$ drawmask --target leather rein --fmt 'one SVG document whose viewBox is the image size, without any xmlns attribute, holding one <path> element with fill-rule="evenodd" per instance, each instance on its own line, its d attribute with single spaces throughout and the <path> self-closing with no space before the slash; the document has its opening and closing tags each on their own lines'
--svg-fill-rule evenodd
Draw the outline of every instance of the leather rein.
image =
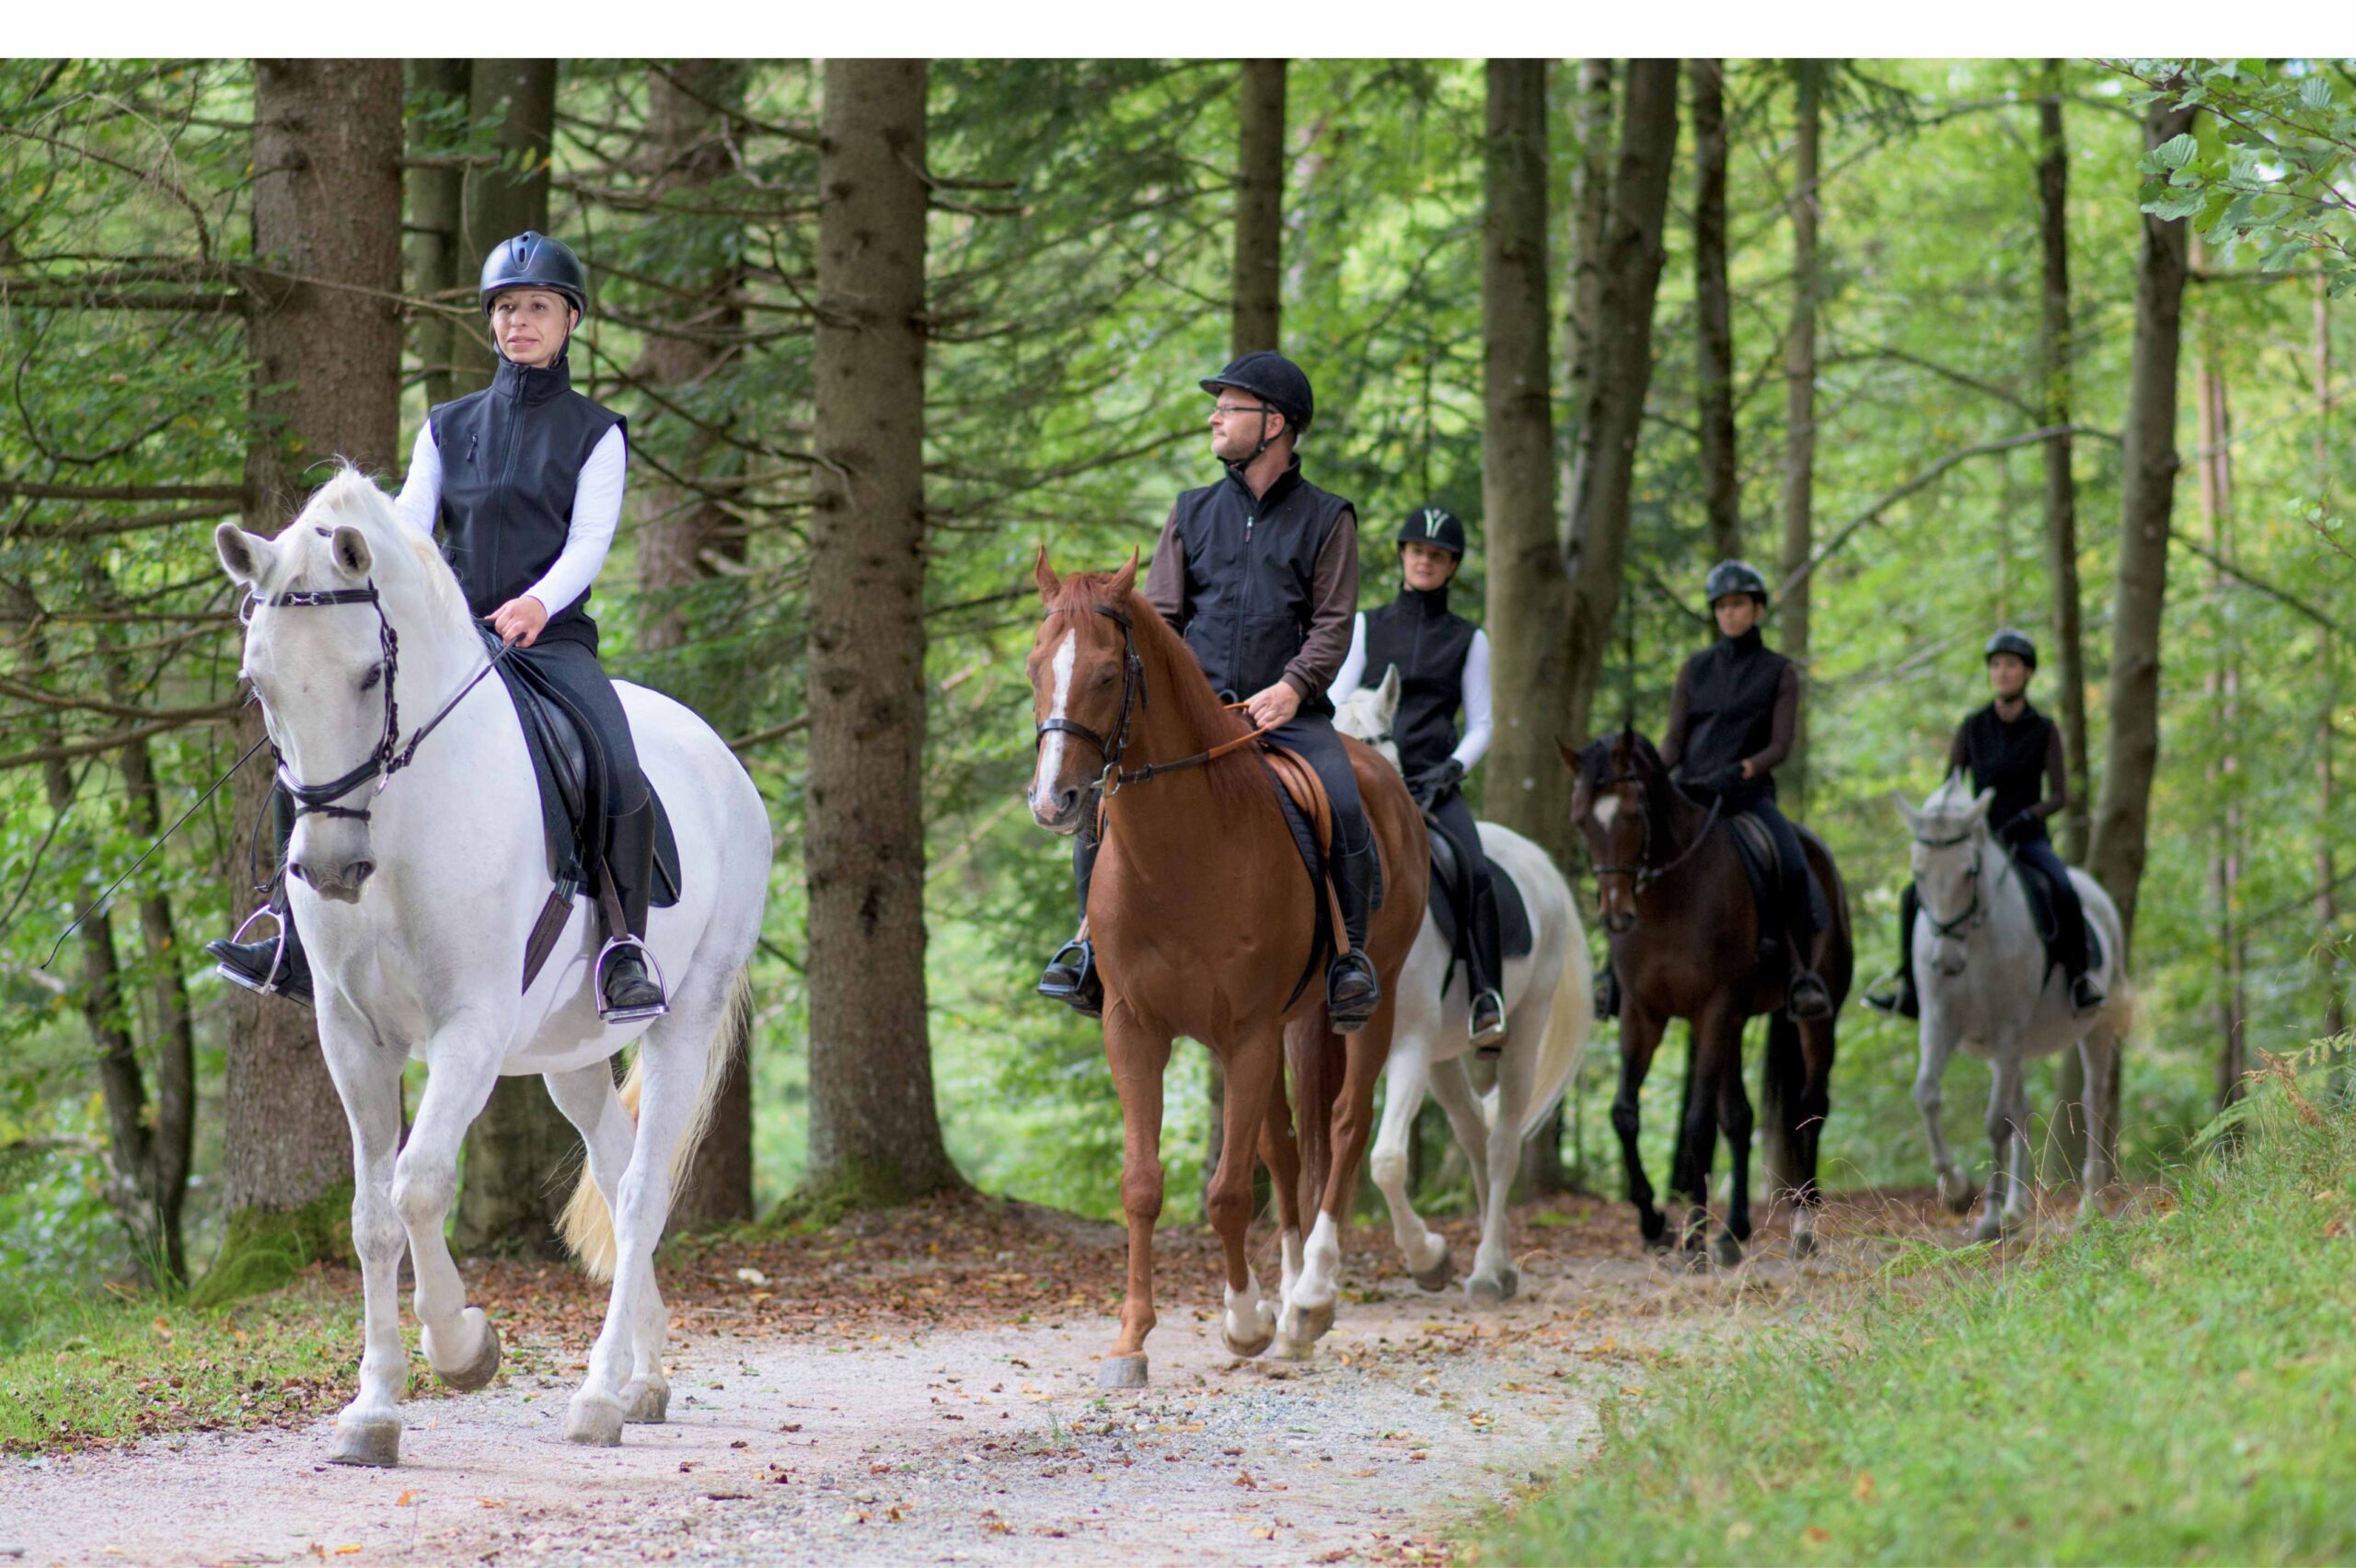
<svg viewBox="0 0 2356 1568">
<path fill-rule="evenodd" d="M 1655 882 L 1674 871 L 1694 854 L 1707 839 L 1719 816 L 1724 797 L 1714 798 L 1702 825 L 1686 847 L 1662 866 L 1648 865 L 1652 834 L 1652 813 L 1648 808 L 1640 808 L 1640 843 L 1635 864 L 1597 864 L 1592 868 L 1599 879 L 1611 875 L 1632 876 L 1635 891 L 1640 894 Z M 1605 780 L 1607 789 L 1627 784 L 1636 784 L 1642 796 L 1650 797 L 1646 779 L 1634 773 L 1623 773 Z"/>
<path fill-rule="evenodd" d="M 402 744 L 396 693 L 398 651 L 398 635 L 384 613 L 381 593 L 371 580 L 360 588 L 284 592 L 270 597 L 251 593 L 240 610 L 239 622 L 248 628 L 258 607 L 290 608 L 324 607 L 364 604 L 373 609 L 379 622 L 379 646 L 383 656 L 378 671 L 383 692 L 384 725 L 378 743 L 364 760 L 340 777 L 322 784 L 306 784 L 290 776 L 273 735 L 270 737 L 276 785 L 294 801 L 296 817 L 314 814 L 368 822 L 372 809 L 331 803 L 373 780 L 380 794 L 398 772 L 410 765 L 422 742 L 497 666 L 517 644 L 503 642 L 475 674 Z"/>
<path fill-rule="evenodd" d="M 1273 732 L 1274 726 L 1262 728 L 1178 760 L 1126 769 L 1120 765 L 1130 739 L 1135 712 L 1148 705 L 1148 693 L 1142 659 L 1136 648 L 1133 620 L 1126 609 L 1098 605 L 1092 610 L 1120 626 L 1124 638 L 1122 699 L 1117 727 L 1109 741 L 1101 732 L 1060 715 L 1042 721 L 1034 726 L 1034 751 L 1051 732 L 1071 733 L 1093 747 L 1105 763 L 1094 785 L 1103 800 L 1108 801 L 1126 785 L 1145 783 L 1156 777 L 1202 766 L 1254 743 Z"/>
</svg>

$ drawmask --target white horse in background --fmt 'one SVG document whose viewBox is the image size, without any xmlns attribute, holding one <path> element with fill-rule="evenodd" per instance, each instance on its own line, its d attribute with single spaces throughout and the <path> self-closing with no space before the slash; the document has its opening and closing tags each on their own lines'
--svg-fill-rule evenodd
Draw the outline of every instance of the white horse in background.
<svg viewBox="0 0 2356 1568">
<path fill-rule="evenodd" d="M 2027 1217 L 2029 1108 L 2025 1087 L 2024 1062 L 2073 1046 L 2081 1053 L 2087 1114 L 2109 1102 L 2133 1003 L 2123 968 L 2124 936 L 2115 904 L 2094 878 L 2073 868 L 2069 873 L 2102 952 L 2094 972 L 2108 1000 L 2085 1018 L 2073 1015 L 2066 974 L 2049 962 L 2030 902 L 2009 850 L 1987 827 L 1993 790 L 1973 797 L 1957 772 L 1917 810 L 1900 795 L 1895 801 L 1914 839 L 1911 860 L 1920 903 L 1911 940 L 1921 1005 L 1919 1066 L 1912 1095 L 1924 1121 L 1941 1198 L 1958 1214 L 1969 1209 L 1974 1190 L 1951 1157 L 1941 1125 L 1942 1077 L 1957 1046 L 1991 1062 L 1992 1077 L 1986 1127 L 1995 1155 L 1983 1208 L 1969 1235 L 1977 1241 L 2014 1233 Z M 2112 1177 L 2112 1128 L 2088 1124 L 2081 1212 L 2093 1214 Z"/>
<path fill-rule="evenodd" d="M 537 1074 L 584 1138 L 587 1165 L 567 1221 L 568 1239 L 614 1287 L 584 1383 L 570 1402 L 563 1435 L 576 1443 L 617 1445 L 625 1421 L 662 1421 L 668 1401 L 660 1348 L 668 1325 L 652 1261 L 669 1210 L 675 1173 L 700 1132 L 728 1062 L 730 1017 L 764 914 L 772 843 L 763 801 L 726 744 L 693 712 L 658 693 L 619 685 L 644 769 L 669 810 L 682 863 L 678 903 L 651 911 L 648 943 L 670 986 L 668 1014 L 647 1024 L 606 1026 L 595 1008 L 593 968 L 601 945 L 591 898 L 581 898 L 529 991 L 522 989 L 526 940 L 553 887 L 539 800 L 520 720 L 496 676 L 469 687 L 487 652 L 448 567 L 365 477 L 347 467 L 275 541 L 224 525 L 214 537 L 226 573 L 249 594 L 243 671 L 259 694 L 287 779 L 338 784 L 376 747 L 394 763 L 334 797 L 336 810 L 299 817 L 288 854 L 289 895 L 314 968 L 320 1042 L 353 1132 L 352 1235 L 363 1270 L 366 1330 L 356 1399 L 340 1413 L 329 1458 L 341 1464 L 396 1465 L 410 1366 L 398 1323 L 398 1273 L 407 1243 L 426 1357 L 445 1384 L 465 1390 L 488 1384 L 500 1363 L 496 1331 L 469 1305 L 444 1235 L 462 1137 L 501 1076 Z M 401 1077 L 410 1056 L 426 1062 L 430 1076 L 403 1146 Z M 637 1040 L 628 1090 L 617 1091 L 609 1058 Z M 403 761 L 393 742 L 405 743 L 448 704 L 447 718 Z"/>
<path fill-rule="evenodd" d="M 1386 1066 L 1386 1101 L 1369 1170 L 1392 1213 L 1394 1236 L 1419 1286 L 1437 1292 L 1454 1277 L 1446 1238 L 1431 1231 L 1411 1207 L 1408 1138 L 1427 1090 L 1438 1097 L 1472 1172 L 1483 1232 L 1466 1289 L 1472 1299 L 1509 1300 L 1519 1289 L 1507 1237 L 1508 1202 L 1523 1141 L 1547 1120 L 1584 1054 L 1591 1020 L 1591 981 L 1584 933 L 1570 887 L 1546 853 L 1529 839 L 1495 823 L 1480 822 L 1481 843 L 1494 869 L 1510 876 L 1523 896 L 1533 935 L 1530 955 L 1503 961 L 1501 980 L 1510 1027 L 1499 1052 L 1495 1087 L 1484 1096 L 1475 1091 L 1468 1069 L 1470 990 L 1466 976 L 1449 986 L 1452 951 L 1428 910 L 1399 977 L 1394 1032 Z M 1339 705 L 1334 726 L 1400 763 L 1391 732 L 1400 693 L 1395 668 L 1376 686 L 1363 687 Z"/>
</svg>

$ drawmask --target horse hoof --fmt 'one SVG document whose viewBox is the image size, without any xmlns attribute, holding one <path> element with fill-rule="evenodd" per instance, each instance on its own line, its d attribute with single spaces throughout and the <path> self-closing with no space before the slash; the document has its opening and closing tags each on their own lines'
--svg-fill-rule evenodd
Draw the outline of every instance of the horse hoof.
<svg viewBox="0 0 2356 1568">
<path fill-rule="evenodd" d="M 634 1378 L 625 1385 L 621 1396 L 626 1424 L 658 1424 L 667 1421 L 668 1382 L 654 1378 Z"/>
<path fill-rule="evenodd" d="M 1269 1347 L 1275 1337 L 1273 1329 L 1254 1339 L 1239 1340 L 1233 1333 L 1222 1327 L 1222 1341 L 1229 1354 L 1236 1358 L 1248 1360 L 1258 1356 Z"/>
<path fill-rule="evenodd" d="M 464 1314 L 465 1320 L 480 1325 L 479 1347 L 475 1356 L 466 1365 L 456 1368 L 435 1368 L 437 1377 L 445 1387 L 456 1392 L 475 1391 L 488 1386 L 493 1379 L 500 1367 L 502 1357 L 500 1342 L 496 1332 L 480 1309 L 469 1308 Z"/>
<path fill-rule="evenodd" d="M 1307 1338 L 1297 1339 L 1279 1332 L 1268 1351 L 1268 1359 L 1291 1363 L 1305 1363 L 1312 1359 L 1314 1355 L 1314 1341 Z"/>
<path fill-rule="evenodd" d="M 1451 1253 L 1444 1245 L 1440 1259 L 1428 1270 L 1412 1274 L 1415 1284 L 1422 1290 L 1434 1293 L 1445 1290 L 1455 1279 L 1455 1271 Z"/>
<path fill-rule="evenodd" d="M 1983 1216 L 1969 1227 L 1967 1232 L 1968 1240 L 1975 1244 L 1990 1242 L 1998 1239 L 2002 1233 L 2002 1222 L 1994 1214 Z"/>
<path fill-rule="evenodd" d="M 613 1398 L 583 1392 L 575 1396 L 569 1406 L 563 1432 L 566 1440 L 579 1445 L 608 1447 L 620 1446 L 626 1416 L 622 1404 Z"/>
<path fill-rule="evenodd" d="M 1796 1260 L 1807 1259 L 1814 1255 L 1817 1250 L 1816 1239 L 1812 1231 L 1802 1231 L 1794 1233 L 1791 1243 L 1791 1256 Z"/>
<path fill-rule="evenodd" d="M 397 1418 L 379 1418 L 352 1422 L 339 1421 L 335 1428 L 328 1460 L 338 1465 L 390 1468 L 398 1466 L 402 1424 Z"/>
<path fill-rule="evenodd" d="M 1518 1271 L 1507 1266 L 1494 1277 L 1473 1276 L 1467 1284 L 1468 1297 L 1476 1304 L 1500 1305 L 1512 1299 L 1518 1295 L 1519 1284 Z"/>
<path fill-rule="evenodd" d="M 1640 1215 L 1640 1234 L 1645 1247 L 1649 1251 L 1666 1251 L 1669 1245 L 1666 1229 L 1666 1216 L 1657 1212 Z"/>
<path fill-rule="evenodd" d="M 1290 1309 L 1294 1321 L 1289 1336 L 1304 1344 L 1312 1344 L 1332 1330 L 1335 1316 L 1335 1307 L 1332 1301 L 1312 1306 L 1303 1305 Z"/>
<path fill-rule="evenodd" d="M 1700 1246 L 1688 1247 L 1681 1252 L 1680 1261 L 1685 1272 L 1694 1274 L 1707 1274 L 1709 1267 L 1709 1252 Z"/>
<path fill-rule="evenodd" d="M 1149 1386 L 1149 1364 L 1147 1356 L 1142 1354 L 1129 1356 L 1107 1356 L 1099 1364 L 1095 1385 L 1103 1389 L 1142 1389 Z"/>
<path fill-rule="evenodd" d="M 1719 1266 L 1730 1269 L 1739 1266 L 1743 1260 L 1744 1251 L 1741 1242 L 1730 1234 L 1721 1234 L 1715 1240 L 1713 1248 L 1715 1259 Z"/>
<path fill-rule="evenodd" d="M 1958 1215 L 1968 1214 L 1979 1193 L 1977 1189 L 1964 1180 L 1960 1172 L 1951 1169 L 1938 1174 L 1937 1189 L 1940 1201 L 1952 1213 Z"/>
</svg>

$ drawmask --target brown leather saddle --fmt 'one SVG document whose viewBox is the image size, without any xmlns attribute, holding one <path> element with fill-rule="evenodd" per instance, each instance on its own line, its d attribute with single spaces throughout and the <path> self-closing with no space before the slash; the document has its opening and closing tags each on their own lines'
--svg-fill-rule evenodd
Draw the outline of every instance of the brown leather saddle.
<svg viewBox="0 0 2356 1568">
<path fill-rule="evenodd" d="M 1307 965 L 1288 999 L 1287 1008 L 1296 1001 L 1330 955 L 1346 954 L 1350 949 L 1338 891 L 1325 848 L 1332 841 L 1333 806 L 1320 778 L 1307 759 L 1291 750 L 1264 740 L 1255 754 L 1279 784 L 1279 801 L 1312 888 L 1318 891 L 1315 934 Z M 1379 874 L 1369 906 L 1380 908 L 1382 894 Z"/>
</svg>

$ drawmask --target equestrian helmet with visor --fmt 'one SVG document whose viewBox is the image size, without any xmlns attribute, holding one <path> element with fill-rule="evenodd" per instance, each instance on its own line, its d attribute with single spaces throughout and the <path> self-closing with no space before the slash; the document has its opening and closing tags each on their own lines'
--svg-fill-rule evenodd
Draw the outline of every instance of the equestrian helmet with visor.
<svg viewBox="0 0 2356 1568">
<path fill-rule="evenodd" d="M 2011 654 L 2020 659 L 2033 672 L 2038 666 L 2038 653 L 2033 640 L 2026 634 L 2015 628 L 2007 628 L 1999 630 L 1990 639 L 1985 648 L 1983 663 L 1991 661 L 1999 654 Z"/>
<path fill-rule="evenodd" d="M 1769 603 L 1768 586 L 1761 573 L 1749 563 L 1738 559 L 1730 559 L 1720 562 L 1710 571 L 1705 581 L 1705 602 L 1713 607 L 1721 598 L 1738 594 L 1747 594 L 1752 597 L 1763 610 Z"/>
<path fill-rule="evenodd" d="M 1274 351 L 1255 351 L 1234 358 L 1218 375 L 1200 381 L 1202 389 L 1215 398 L 1223 387 L 1252 394 L 1280 413 L 1296 433 L 1305 433 L 1313 420 L 1314 403 L 1311 384 L 1305 373 L 1290 360 Z"/>
<path fill-rule="evenodd" d="M 1434 505 L 1416 508 L 1409 513 L 1394 535 L 1394 543 L 1401 547 L 1413 543 L 1424 544 L 1449 551 L 1461 560 L 1467 550 L 1467 532 L 1461 520 L 1447 509 Z"/>
<path fill-rule="evenodd" d="M 481 267 L 479 299 L 487 317 L 498 294 L 510 289 L 536 288 L 550 291 L 565 298 L 575 311 L 587 316 L 587 290 L 585 271 L 576 254 L 560 241 L 528 229 L 494 248 Z"/>
</svg>

